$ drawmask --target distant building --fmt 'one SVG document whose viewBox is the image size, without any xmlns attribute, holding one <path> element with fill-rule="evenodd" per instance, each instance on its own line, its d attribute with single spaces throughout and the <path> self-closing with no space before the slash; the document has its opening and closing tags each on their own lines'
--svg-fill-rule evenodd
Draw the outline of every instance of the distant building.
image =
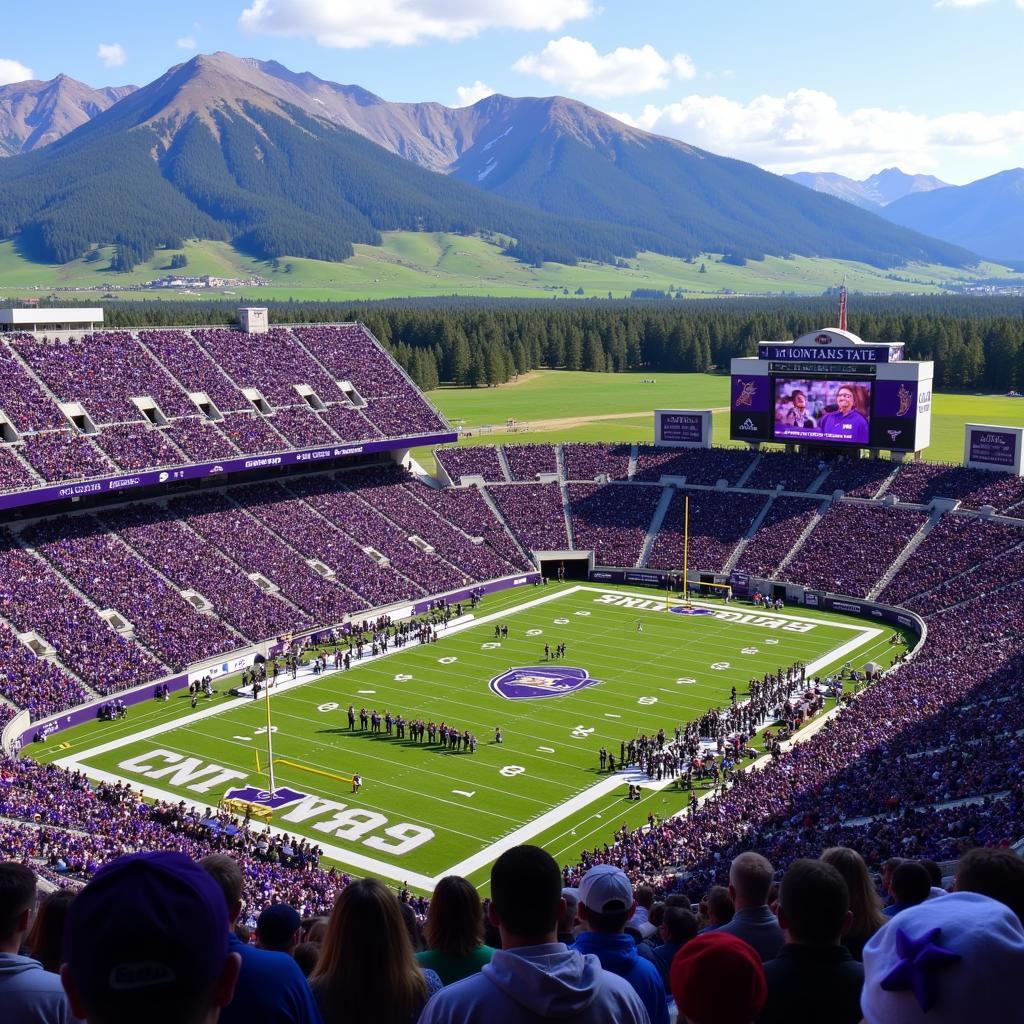
<svg viewBox="0 0 1024 1024">
<path fill-rule="evenodd" d="M 102 308 L 0 308 L 0 333 L 67 334 L 75 334 L 86 333 L 103 327 L 104 314 Z"/>
</svg>

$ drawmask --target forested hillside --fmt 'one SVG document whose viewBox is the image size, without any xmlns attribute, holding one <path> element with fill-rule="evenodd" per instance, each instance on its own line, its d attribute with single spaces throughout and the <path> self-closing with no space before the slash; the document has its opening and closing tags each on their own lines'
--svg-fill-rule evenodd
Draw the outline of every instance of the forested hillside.
<svg viewBox="0 0 1024 1024">
<path fill-rule="evenodd" d="M 593 302 L 579 303 L 535 303 L 463 300 L 441 304 L 411 301 L 355 305 L 295 302 L 270 304 L 272 320 L 283 323 L 362 320 L 388 345 L 422 388 L 431 389 L 443 381 L 481 387 L 506 382 L 517 374 L 541 367 L 610 372 L 646 370 L 702 372 L 713 366 L 727 371 L 730 358 L 755 354 L 758 340 L 791 339 L 835 321 L 832 301 L 733 300 L 728 302 L 657 303 Z M 1024 300 L 958 297 L 858 299 L 848 327 L 867 341 L 904 342 L 908 358 L 935 360 L 935 387 L 946 390 L 977 389 L 998 392 L 1024 387 Z M 118 303 L 107 307 L 108 325 L 134 327 L 167 324 L 228 323 L 235 321 L 234 304 L 159 303 Z"/>
</svg>

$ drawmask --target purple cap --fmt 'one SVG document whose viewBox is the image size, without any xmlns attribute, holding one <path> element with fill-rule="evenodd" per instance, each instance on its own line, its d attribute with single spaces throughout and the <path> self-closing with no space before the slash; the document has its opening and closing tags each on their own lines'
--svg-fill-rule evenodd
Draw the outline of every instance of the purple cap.
<svg viewBox="0 0 1024 1024">
<path fill-rule="evenodd" d="M 130 854 L 104 865 L 70 905 L 65 932 L 65 959 L 75 987 L 86 1006 L 106 1006 L 120 1002 L 151 1001 L 164 995 L 176 1000 L 207 988 L 221 972 L 228 953 L 228 916 L 223 894 L 213 879 L 188 857 L 175 851 Z"/>
</svg>

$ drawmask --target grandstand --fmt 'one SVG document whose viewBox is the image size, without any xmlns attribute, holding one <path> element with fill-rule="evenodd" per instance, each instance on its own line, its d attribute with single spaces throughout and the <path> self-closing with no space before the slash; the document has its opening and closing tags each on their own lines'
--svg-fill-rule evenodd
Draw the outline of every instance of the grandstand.
<svg viewBox="0 0 1024 1024">
<path fill-rule="evenodd" d="M 6 517 L 0 537 L 0 720 L 9 749 L 91 718 L 115 694 L 129 705 L 151 699 L 156 684 L 180 689 L 201 676 L 233 673 L 291 640 L 384 614 L 399 618 L 476 593 L 523 585 L 568 557 L 582 561 L 590 578 L 673 583 L 682 565 L 682 505 L 688 496 L 691 580 L 735 584 L 795 603 L 853 611 L 903 625 L 918 621 L 928 637 L 907 662 L 866 689 L 818 731 L 684 814 L 618 838 L 636 879 L 700 898 L 739 849 L 757 847 L 777 864 L 845 842 L 875 861 L 898 853 L 949 861 L 973 845 L 1012 844 L 1024 835 L 1021 674 L 1024 571 L 1024 484 L 1019 478 L 959 467 L 847 457 L 828 462 L 794 453 L 603 444 L 449 447 L 454 432 L 365 327 L 347 324 L 271 328 L 265 333 L 210 329 L 87 332 L 55 339 L 22 333 L 0 337 L 0 505 Z M 30 857 L 53 879 L 81 878 L 124 846 L 177 848 L 198 856 L 215 847 L 235 850 L 248 863 L 248 897 L 256 905 L 270 889 L 308 913 L 325 913 L 341 880 L 307 839 L 253 846 L 244 829 L 216 838 L 177 804 L 140 802 L 114 782 L 94 790 L 79 773 L 7 755 L 0 763 L 0 848 L 7 857 Z M 603 833 L 565 867 L 570 882 L 605 854 Z M 440 481 L 428 478 L 409 453 L 419 445 L 435 445 Z"/>
</svg>

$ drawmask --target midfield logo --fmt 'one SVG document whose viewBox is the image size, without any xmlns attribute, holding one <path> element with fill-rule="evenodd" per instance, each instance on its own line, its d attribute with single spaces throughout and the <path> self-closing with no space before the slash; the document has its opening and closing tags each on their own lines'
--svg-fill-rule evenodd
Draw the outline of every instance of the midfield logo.
<svg viewBox="0 0 1024 1024">
<path fill-rule="evenodd" d="M 536 699 L 562 696 L 596 684 L 600 681 L 592 678 L 585 669 L 573 667 L 559 667 L 536 666 L 512 669 L 490 680 L 489 686 L 492 691 L 503 698 L 511 700 Z"/>
<path fill-rule="evenodd" d="M 704 616 L 713 615 L 712 611 L 708 609 L 684 606 L 674 606 L 669 609 L 670 613 L 681 615 L 700 615 Z"/>
</svg>

